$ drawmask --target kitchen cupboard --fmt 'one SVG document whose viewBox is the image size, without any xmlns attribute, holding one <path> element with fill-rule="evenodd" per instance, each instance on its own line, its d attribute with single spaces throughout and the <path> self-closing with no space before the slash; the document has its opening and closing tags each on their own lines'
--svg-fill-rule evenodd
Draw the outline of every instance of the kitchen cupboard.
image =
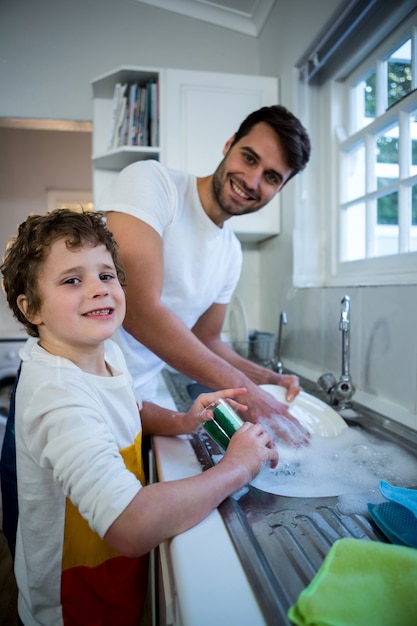
<svg viewBox="0 0 417 626">
<path fill-rule="evenodd" d="M 278 78 L 268 77 L 160 68 L 122 67 L 93 80 L 93 177 L 94 199 L 96 203 L 120 170 L 133 162 L 143 159 L 156 159 L 168 167 L 183 170 L 202 176 L 212 173 L 222 158 L 222 152 L 225 142 L 232 136 L 246 115 L 262 106 L 278 103 Z M 119 147 L 109 147 L 113 115 L 113 96 L 116 83 L 143 83 L 153 81 L 158 84 L 159 144 L 154 146 L 123 145 Z M 280 226 L 279 195 L 263 209 L 255 214 L 231 219 L 232 226 L 241 241 L 258 242 L 279 234 Z"/>
</svg>

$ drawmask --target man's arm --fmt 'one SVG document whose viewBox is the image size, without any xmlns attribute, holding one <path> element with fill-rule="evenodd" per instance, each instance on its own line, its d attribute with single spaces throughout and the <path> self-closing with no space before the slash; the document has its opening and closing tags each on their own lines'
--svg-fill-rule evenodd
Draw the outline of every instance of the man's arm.
<svg viewBox="0 0 417 626">
<path fill-rule="evenodd" d="M 288 390 L 286 395 L 288 402 L 292 401 L 300 390 L 298 377 L 293 375 L 282 375 L 242 357 L 221 339 L 221 332 L 227 307 L 227 305 L 214 304 L 199 318 L 192 331 L 202 342 L 208 348 L 246 376 L 250 382 L 246 382 L 247 393 L 239 399 L 250 408 L 241 418 L 251 421 L 256 421 L 261 417 L 269 417 L 272 428 L 285 440 L 295 442 L 305 442 L 306 432 L 287 410 L 287 405 L 281 403 L 257 386 L 261 384 L 274 384 L 283 386 Z"/>
<path fill-rule="evenodd" d="M 213 304 L 200 318 L 192 329 L 194 333 L 206 347 L 242 372 L 253 382 L 258 385 L 263 384 L 273 384 L 282 386 L 287 389 L 286 399 L 289 403 L 294 399 L 300 390 L 298 376 L 280 374 L 240 356 L 240 355 L 221 339 L 221 332 L 223 325 L 227 308 L 227 304 Z"/>
<path fill-rule="evenodd" d="M 195 326 L 196 335 L 173 313 L 165 307 L 161 301 L 164 269 L 162 239 L 155 230 L 141 220 L 126 214 L 111 212 L 107 214 L 107 224 L 119 245 L 121 259 L 128 278 L 126 291 L 127 309 L 124 326 L 127 331 L 172 367 L 199 382 L 213 389 L 247 387 L 247 394 L 238 400 L 250 407 L 245 418 L 255 422 L 259 416 L 270 417 L 284 414 L 283 407 L 271 395 L 264 392 L 242 371 L 204 345 L 198 337 L 205 335 L 204 326 L 210 326 L 212 332 L 216 326 L 220 342 L 220 332 L 222 321 L 219 308 L 214 308 L 214 315 L 209 315 Z M 291 415 L 287 414 L 281 420 L 279 417 L 275 428 L 283 438 L 293 442 L 306 441 L 306 431 Z M 268 382 L 277 382 L 271 378 Z"/>
<path fill-rule="evenodd" d="M 140 220 L 125 214 L 112 212 L 107 214 L 107 224 L 119 245 L 121 259 L 128 278 L 126 291 L 127 311 L 123 327 L 139 341 L 145 345 L 167 363 L 178 370 L 212 388 L 217 388 L 219 377 L 215 370 L 220 368 L 224 377 L 237 379 L 230 387 L 243 387 L 240 383 L 245 377 L 229 364 L 206 348 L 185 324 L 161 302 L 163 279 L 163 259 L 162 240 L 155 230 Z"/>
</svg>

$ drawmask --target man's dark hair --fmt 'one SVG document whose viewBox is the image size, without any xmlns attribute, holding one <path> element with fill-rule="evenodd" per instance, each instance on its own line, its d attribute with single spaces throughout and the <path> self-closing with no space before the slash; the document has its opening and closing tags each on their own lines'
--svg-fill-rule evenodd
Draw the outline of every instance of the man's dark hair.
<svg viewBox="0 0 417 626">
<path fill-rule="evenodd" d="M 263 107 L 249 114 L 241 124 L 237 132 L 231 145 L 232 146 L 249 133 L 255 125 L 262 122 L 267 124 L 272 127 L 279 139 L 282 147 L 285 153 L 287 162 L 292 171 L 288 180 L 294 176 L 305 167 L 310 158 L 311 146 L 309 137 L 306 130 L 298 118 L 282 105 L 273 105 Z"/>
</svg>

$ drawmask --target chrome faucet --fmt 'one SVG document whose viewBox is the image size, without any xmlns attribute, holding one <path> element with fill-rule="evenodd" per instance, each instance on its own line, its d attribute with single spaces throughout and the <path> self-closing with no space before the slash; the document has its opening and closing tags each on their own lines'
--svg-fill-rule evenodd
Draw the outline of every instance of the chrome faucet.
<svg viewBox="0 0 417 626">
<path fill-rule="evenodd" d="M 339 329 L 342 333 L 342 373 L 338 382 L 331 373 L 323 374 L 317 381 L 319 387 L 330 395 L 330 404 L 337 405 L 341 408 L 346 408 L 351 406 L 351 400 L 355 391 L 350 373 L 350 298 L 346 294 L 341 301 L 341 314 L 339 324 Z"/>
<path fill-rule="evenodd" d="M 280 354 L 281 350 L 282 330 L 282 326 L 287 324 L 287 315 L 285 311 L 280 313 L 278 333 L 278 338 L 277 340 L 275 356 L 273 360 L 273 369 L 278 373 L 283 373 L 283 364 L 281 360 Z"/>
</svg>

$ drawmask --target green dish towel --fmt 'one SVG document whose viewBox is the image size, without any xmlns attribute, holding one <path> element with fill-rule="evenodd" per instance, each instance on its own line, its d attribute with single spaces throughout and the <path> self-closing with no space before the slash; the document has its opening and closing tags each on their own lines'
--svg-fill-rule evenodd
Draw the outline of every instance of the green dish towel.
<svg viewBox="0 0 417 626">
<path fill-rule="evenodd" d="M 343 538 L 334 543 L 318 572 L 307 588 L 302 591 L 296 603 L 288 611 L 289 620 L 298 626 L 417 626 L 417 550 L 409 547 L 350 538 Z"/>
</svg>

